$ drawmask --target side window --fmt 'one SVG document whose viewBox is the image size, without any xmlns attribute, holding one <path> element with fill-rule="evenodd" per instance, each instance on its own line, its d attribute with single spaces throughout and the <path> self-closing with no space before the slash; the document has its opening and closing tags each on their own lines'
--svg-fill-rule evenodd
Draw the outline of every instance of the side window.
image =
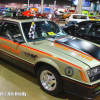
<svg viewBox="0 0 100 100">
<path fill-rule="evenodd" d="M 98 25 L 94 25 L 96 24 L 92 25 L 92 27 L 90 29 L 88 34 L 96 36 L 100 36 L 100 26 Z"/>
<path fill-rule="evenodd" d="M 89 25 L 86 25 L 78 30 L 78 33 L 87 34 L 88 31 L 91 26 L 91 24 L 87 24 Z"/>
<path fill-rule="evenodd" d="M 21 37 L 20 29 L 19 28 L 17 24 L 9 23 L 4 23 L 4 24 L 1 30 L 1 34 L 0 35 L 6 38 L 11 39 L 18 38 L 16 37 Z"/>
</svg>

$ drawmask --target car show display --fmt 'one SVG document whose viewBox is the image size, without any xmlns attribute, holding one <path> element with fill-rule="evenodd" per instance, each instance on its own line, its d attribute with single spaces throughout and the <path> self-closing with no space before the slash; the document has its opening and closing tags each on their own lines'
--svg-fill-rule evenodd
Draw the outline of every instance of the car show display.
<svg viewBox="0 0 100 100">
<path fill-rule="evenodd" d="M 0 29 L 1 27 L 0 36 L 0 57 L 29 71 L 37 75 L 37 79 L 40 86 L 46 93 L 53 95 L 60 93 L 63 90 L 67 92 L 70 92 L 85 98 L 91 98 L 98 93 L 99 87 L 99 68 L 100 64 L 99 59 L 100 59 L 98 55 L 99 51 L 100 51 L 98 45 L 88 42 L 84 40 L 69 36 L 56 24 L 50 20 L 46 19 L 37 19 L 32 22 L 33 19 L 26 19 L 26 18 L 22 16 L 23 17 L 19 16 L 21 17 L 7 18 L 0 20 Z M 93 50 L 95 51 L 91 52 L 91 49 Z M 89 45 L 87 50 L 87 45 Z M 94 53 L 92 52 L 96 52 L 96 54 Z M 83 90 L 82 92 L 79 90 Z M 31 30 L 30 28 L 31 25 Z M 30 29 L 30 34 L 29 32 Z M 90 72 L 92 71 L 93 73 Z M 72 87 L 74 88 L 69 88 Z"/>
<path fill-rule="evenodd" d="M 52 1 L 41 0 L 35 1 L 28 0 L 28 4 L 22 3 L 22 1 L 16 3 L 9 3 L 7 0 L 6 3 L 0 2 L 0 60 L 2 59 L 9 63 L 13 64 L 13 67 L 20 68 L 30 73 L 31 78 L 34 78 L 33 75 L 35 76 L 37 82 L 37 86 L 39 86 L 43 93 L 48 94 L 52 97 L 57 98 L 62 100 L 59 95 L 60 93 L 62 96 L 62 92 L 66 92 L 68 96 L 71 94 L 73 98 L 78 97 L 74 100 L 88 100 L 93 99 L 97 96 L 100 96 L 100 13 L 100 9 L 99 5 L 100 1 L 94 0 L 81 0 L 83 5 L 78 4 L 78 0 L 59 1 L 55 0 L 51 3 Z M 46 100 L 44 94 L 40 93 L 42 99 Z M 33 88 L 29 83 L 24 83 L 27 84 L 27 88 Z M 36 93 L 34 89 L 32 91 L 32 92 Z M 66 99 L 70 100 L 69 96 Z M 1 84 L 3 83 L 1 77 Z M 36 1 L 39 4 L 35 4 Z M 34 81 L 32 79 L 31 83 Z M 27 92 L 27 89 L 24 91 Z M 2 63 L 0 67 L 1 69 Z M 28 78 L 26 78 L 26 82 Z M 68 2 L 65 4 L 63 3 Z M 19 84 L 14 84 L 17 85 Z"/>
</svg>

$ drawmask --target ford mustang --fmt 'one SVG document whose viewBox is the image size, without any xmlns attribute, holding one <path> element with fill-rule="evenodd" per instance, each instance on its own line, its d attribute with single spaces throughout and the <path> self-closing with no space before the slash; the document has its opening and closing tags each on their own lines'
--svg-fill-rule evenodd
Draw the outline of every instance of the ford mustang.
<svg viewBox="0 0 100 100">
<path fill-rule="evenodd" d="M 32 72 L 37 75 L 37 79 L 40 86 L 46 93 L 53 95 L 60 93 L 63 90 L 70 93 L 89 99 L 95 96 L 100 93 L 100 58 L 99 53 L 100 55 L 100 49 L 99 45 L 77 38 L 70 36 L 67 35 L 60 27 L 50 20 L 46 19 L 37 19 L 33 22 L 32 23 L 32 19 L 9 18 L 7 19 L 1 19 L 0 22 L 0 57 L 10 62 L 31 72 Z"/>
<path fill-rule="evenodd" d="M 86 40 L 91 41 L 95 43 L 100 44 L 100 22 L 98 21 L 84 21 L 82 22 L 75 24 L 77 25 L 74 25 L 70 24 L 72 25 L 68 24 L 71 25 L 67 27 L 66 25 L 66 27 L 62 27 L 64 31 L 70 35 L 81 38 Z"/>
</svg>

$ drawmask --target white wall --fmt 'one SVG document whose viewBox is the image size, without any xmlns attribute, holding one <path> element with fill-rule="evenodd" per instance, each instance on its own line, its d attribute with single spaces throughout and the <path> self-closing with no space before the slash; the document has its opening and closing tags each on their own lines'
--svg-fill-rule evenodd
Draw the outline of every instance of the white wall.
<svg viewBox="0 0 100 100">
<path fill-rule="evenodd" d="M 98 3 L 97 6 L 97 10 L 99 10 L 100 12 L 100 3 Z"/>
<path fill-rule="evenodd" d="M 90 10 L 91 7 L 82 7 L 82 10 Z"/>
<path fill-rule="evenodd" d="M 89 7 L 82 7 L 82 10 L 92 10 L 90 11 L 94 10 L 94 4 L 92 2 Z"/>
</svg>

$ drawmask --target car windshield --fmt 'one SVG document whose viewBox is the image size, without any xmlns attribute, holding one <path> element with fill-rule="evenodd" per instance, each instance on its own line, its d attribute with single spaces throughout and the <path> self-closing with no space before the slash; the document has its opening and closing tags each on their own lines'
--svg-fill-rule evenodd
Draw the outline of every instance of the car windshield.
<svg viewBox="0 0 100 100">
<path fill-rule="evenodd" d="M 73 15 L 73 19 L 87 19 L 87 16 L 81 15 Z"/>
<path fill-rule="evenodd" d="M 38 21 L 40 22 L 35 22 L 35 27 L 34 38 L 32 39 L 33 38 L 30 39 L 28 34 L 30 29 L 31 25 L 32 22 L 22 23 L 22 27 L 26 38 L 27 42 L 31 42 L 35 40 L 52 39 L 50 40 L 55 39 L 62 38 L 67 36 L 67 35 L 58 25 L 51 21 Z"/>
</svg>

